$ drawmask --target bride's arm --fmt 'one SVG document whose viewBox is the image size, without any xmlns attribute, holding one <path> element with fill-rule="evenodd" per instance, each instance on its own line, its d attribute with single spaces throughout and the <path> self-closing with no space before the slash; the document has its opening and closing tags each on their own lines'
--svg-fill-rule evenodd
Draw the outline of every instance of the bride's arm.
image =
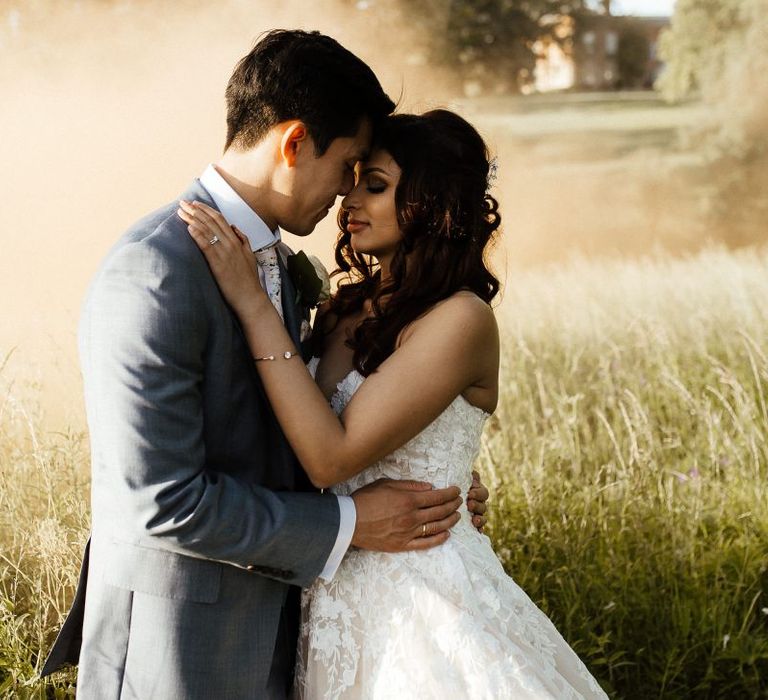
<svg viewBox="0 0 768 700">
<path fill-rule="evenodd" d="M 258 280 L 250 247 L 234 233 L 219 213 L 198 204 L 181 217 L 190 223 L 190 232 L 207 259 L 223 293 L 239 317 L 254 357 L 275 356 L 275 361 L 260 360 L 256 364 L 273 409 L 297 457 L 316 487 L 326 487 L 348 478 L 407 442 L 433 421 L 462 391 L 478 382 L 498 360 L 498 335 L 493 313 L 486 304 L 474 296 L 464 295 L 447 300 L 411 326 L 398 349 L 361 385 L 339 420 L 299 358 L 284 359 L 284 352 L 296 353 L 296 348 Z M 218 235 L 219 242 L 211 246 L 212 235 Z"/>
</svg>

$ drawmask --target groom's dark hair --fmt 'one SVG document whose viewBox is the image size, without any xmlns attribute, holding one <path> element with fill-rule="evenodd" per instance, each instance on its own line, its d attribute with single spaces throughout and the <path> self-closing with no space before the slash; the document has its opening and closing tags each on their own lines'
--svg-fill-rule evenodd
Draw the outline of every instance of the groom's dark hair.
<svg viewBox="0 0 768 700">
<path fill-rule="evenodd" d="M 281 122 L 296 119 L 305 122 L 314 142 L 317 155 L 322 155 L 335 138 L 354 135 L 365 117 L 374 124 L 392 112 L 395 106 L 368 65 L 333 39 L 316 31 L 274 30 L 263 35 L 248 54 L 237 64 L 226 89 L 227 113 L 227 136 L 225 150 L 232 146 L 242 149 L 250 148 L 260 141 L 272 127 Z"/>
</svg>

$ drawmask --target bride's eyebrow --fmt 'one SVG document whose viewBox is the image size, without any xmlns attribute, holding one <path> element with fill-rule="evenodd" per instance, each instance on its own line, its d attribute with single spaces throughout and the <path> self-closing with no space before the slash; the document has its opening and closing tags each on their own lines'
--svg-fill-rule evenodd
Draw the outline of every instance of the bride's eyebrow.
<svg viewBox="0 0 768 700">
<path fill-rule="evenodd" d="M 365 175 L 373 173 L 380 173 L 391 178 L 391 174 L 385 170 L 381 168 L 375 167 L 370 167 L 362 170 L 360 174 Z"/>
</svg>

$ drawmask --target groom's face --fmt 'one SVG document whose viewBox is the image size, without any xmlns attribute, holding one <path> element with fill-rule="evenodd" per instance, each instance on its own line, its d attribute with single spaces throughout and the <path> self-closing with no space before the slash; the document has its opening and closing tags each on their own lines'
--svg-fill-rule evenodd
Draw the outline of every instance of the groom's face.
<svg viewBox="0 0 768 700">
<path fill-rule="evenodd" d="M 362 123 L 355 136 L 335 138 L 323 155 L 317 157 L 311 138 L 298 155 L 294 169 L 291 193 L 291 205 L 285 213 L 280 225 L 295 235 L 304 236 L 310 234 L 316 226 L 335 206 L 337 197 L 347 195 L 354 186 L 356 162 L 364 160 L 369 148 L 371 139 L 371 126 L 367 120 Z"/>
</svg>

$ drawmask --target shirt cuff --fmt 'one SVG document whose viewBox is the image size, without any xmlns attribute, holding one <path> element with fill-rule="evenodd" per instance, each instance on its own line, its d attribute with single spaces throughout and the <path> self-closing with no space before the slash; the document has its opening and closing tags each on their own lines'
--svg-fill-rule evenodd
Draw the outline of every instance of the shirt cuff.
<svg viewBox="0 0 768 700">
<path fill-rule="evenodd" d="M 326 581 L 332 580 L 351 542 L 354 533 L 356 522 L 356 510 L 353 499 L 348 496 L 337 496 L 340 512 L 339 530 L 337 536 L 335 544 L 331 552 L 324 568 L 320 574 L 320 578 Z"/>
</svg>

